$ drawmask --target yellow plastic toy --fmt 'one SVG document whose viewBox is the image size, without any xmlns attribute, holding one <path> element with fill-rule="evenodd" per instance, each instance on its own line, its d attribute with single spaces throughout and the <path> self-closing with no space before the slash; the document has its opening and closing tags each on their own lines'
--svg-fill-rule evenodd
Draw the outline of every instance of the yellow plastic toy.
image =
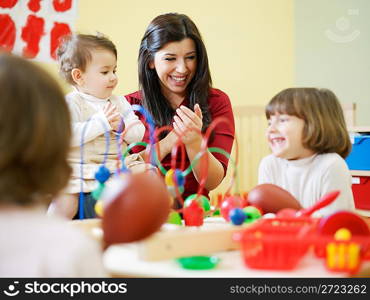
<svg viewBox="0 0 370 300">
<path fill-rule="evenodd" d="M 94 207 L 95 211 L 95 213 L 98 215 L 96 216 L 102 217 L 103 215 L 103 205 L 102 200 L 98 200 L 95 205 Z"/>
<path fill-rule="evenodd" d="M 174 169 L 169 169 L 166 174 L 165 177 L 165 182 L 167 186 L 174 186 L 175 184 L 175 183 L 173 179 Z"/>
<path fill-rule="evenodd" d="M 327 244 L 326 249 L 326 264 L 327 268 L 333 271 L 344 271 L 353 272 L 357 270 L 361 262 L 360 251 L 360 245 L 354 242 L 350 242 L 352 235 L 348 229 L 344 228 L 339 228 L 335 233 L 334 237 L 335 241 Z"/>
</svg>

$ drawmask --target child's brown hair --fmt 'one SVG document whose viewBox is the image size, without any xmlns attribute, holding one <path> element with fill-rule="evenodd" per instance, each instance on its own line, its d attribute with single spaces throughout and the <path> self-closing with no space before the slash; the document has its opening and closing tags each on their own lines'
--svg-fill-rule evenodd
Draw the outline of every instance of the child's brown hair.
<svg viewBox="0 0 370 300">
<path fill-rule="evenodd" d="M 86 69 L 87 64 L 92 60 L 91 51 L 98 49 L 102 49 L 110 51 L 114 54 L 117 60 L 117 53 L 116 46 L 106 37 L 100 33 L 96 35 L 80 34 L 74 34 L 66 36 L 63 38 L 61 43 L 57 50 L 57 57 L 59 64 L 59 72 L 61 75 L 69 84 L 74 85 L 75 83 L 72 77 L 71 72 L 74 68 L 77 68 L 84 72 Z"/>
<path fill-rule="evenodd" d="M 304 120 L 305 124 L 303 130 L 303 146 L 317 153 L 337 153 L 344 158 L 348 155 L 351 149 L 351 144 L 348 132 L 346 126 L 342 108 L 337 98 L 333 92 L 327 89 L 309 88 L 289 88 L 282 91 L 272 98 L 266 107 L 265 112 L 267 119 L 276 113 L 292 115 Z"/>
<path fill-rule="evenodd" d="M 48 197 L 57 194 L 67 183 L 71 170 L 67 161 L 67 156 L 70 146 L 71 131 L 69 111 L 62 90 L 56 81 L 45 71 L 33 63 L 9 54 L 0 53 L 0 132 L 0 204 L 16 204 L 27 205 L 41 201 L 46 202 Z"/>
</svg>

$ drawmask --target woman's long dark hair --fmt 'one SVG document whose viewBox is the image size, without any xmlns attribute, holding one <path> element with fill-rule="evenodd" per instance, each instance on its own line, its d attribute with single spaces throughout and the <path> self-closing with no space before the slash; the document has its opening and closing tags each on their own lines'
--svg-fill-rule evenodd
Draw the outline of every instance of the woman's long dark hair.
<svg viewBox="0 0 370 300">
<path fill-rule="evenodd" d="M 192 39 L 196 46 L 197 64 L 196 73 L 187 88 L 187 94 L 191 110 L 197 102 L 202 110 L 203 118 L 203 131 L 208 127 L 211 121 L 207 100 L 212 82 L 208 62 L 208 58 L 205 46 L 203 42 L 200 34 L 196 26 L 188 16 L 182 14 L 172 13 L 168 13 L 159 16 L 152 20 L 147 29 L 142 39 L 140 47 L 138 60 L 139 76 L 139 83 L 143 101 L 143 105 L 150 113 L 154 119 L 156 126 L 160 127 L 171 124 L 174 111 L 169 102 L 164 96 L 161 91 L 160 81 L 155 69 L 151 69 L 149 65 L 154 59 L 155 53 L 168 43 L 181 41 L 186 38 Z"/>
</svg>

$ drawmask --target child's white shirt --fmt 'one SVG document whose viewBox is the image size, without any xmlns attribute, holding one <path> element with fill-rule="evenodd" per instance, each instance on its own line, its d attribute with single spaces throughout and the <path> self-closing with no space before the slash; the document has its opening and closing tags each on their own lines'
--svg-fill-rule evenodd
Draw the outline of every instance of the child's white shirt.
<svg viewBox="0 0 370 300">
<path fill-rule="evenodd" d="M 46 211 L 36 208 L 20 209 L 0 209 L 0 277 L 106 277 L 107 275 L 103 265 L 103 254 L 99 244 L 88 236 L 82 230 L 77 228 L 69 221 L 55 217 L 47 216 Z"/>
<path fill-rule="evenodd" d="M 111 127 L 103 111 L 104 106 L 107 104 L 108 99 L 102 99 L 75 90 L 65 97 L 71 114 L 72 124 L 72 135 L 71 150 L 68 158 L 72 168 L 71 180 L 64 191 L 69 194 L 75 194 L 81 192 L 91 192 L 96 188 L 97 184 L 95 177 L 95 173 L 105 160 L 105 165 L 113 175 L 120 163 L 119 159 L 126 149 L 128 144 L 142 141 L 145 131 L 145 126 L 135 114 L 131 106 L 125 98 L 113 95 L 109 97 L 109 101 L 116 106 L 124 121 L 126 128 L 129 128 L 123 137 L 124 144 L 119 145 L 119 137 L 117 137 L 117 133 L 113 132 Z M 106 134 L 107 130 L 109 134 L 108 140 Z M 83 144 L 83 149 L 80 148 Z"/>
<path fill-rule="evenodd" d="M 318 211 L 315 216 L 330 214 L 338 210 L 345 210 L 354 211 L 354 202 L 351 188 L 352 180 L 349 170 L 344 160 L 336 153 L 328 153 L 324 154 L 316 154 L 307 158 L 296 160 L 288 160 L 276 157 L 272 154 L 262 159 L 259 168 L 258 184 L 269 183 L 274 184 L 279 186 L 291 193 L 300 203 L 302 207 L 307 208 L 312 206 L 322 197 L 327 193 L 336 190 L 340 190 L 341 192 L 337 199 L 330 205 Z"/>
<path fill-rule="evenodd" d="M 107 131 L 112 131 L 112 127 L 110 125 L 108 120 L 103 112 L 103 107 L 108 104 L 108 99 L 117 106 L 119 112 L 124 121 L 126 127 L 130 126 L 130 130 L 128 130 L 124 137 L 124 141 L 128 144 L 134 142 L 141 141 L 144 135 L 145 129 L 144 125 L 139 120 L 128 101 L 122 96 L 113 95 L 107 99 L 102 99 L 80 92 L 75 89 L 74 91 L 66 95 L 66 100 L 70 110 L 72 121 L 72 129 L 73 133 L 71 145 L 73 147 L 80 146 L 82 134 L 84 134 L 83 139 L 85 144 L 90 141 L 103 134 Z M 89 121 L 84 120 L 84 114 L 81 110 L 81 107 L 76 100 L 77 96 L 81 98 L 90 106 L 95 110 L 95 113 L 91 115 Z M 131 126 L 131 124 L 137 122 L 136 126 Z M 83 131 L 86 124 L 85 133 Z"/>
</svg>

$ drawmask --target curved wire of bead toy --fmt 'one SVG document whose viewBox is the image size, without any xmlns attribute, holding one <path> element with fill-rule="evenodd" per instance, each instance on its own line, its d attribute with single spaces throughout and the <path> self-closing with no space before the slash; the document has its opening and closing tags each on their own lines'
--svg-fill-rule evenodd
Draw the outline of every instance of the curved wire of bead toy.
<svg viewBox="0 0 370 300">
<path fill-rule="evenodd" d="M 164 126 L 160 128 L 155 128 L 153 120 L 149 112 L 139 105 L 132 105 L 132 109 L 139 112 L 144 116 L 149 128 L 149 143 L 143 142 L 137 142 L 129 144 L 122 155 L 122 145 L 124 137 L 130 128 L 136 124 L 136 122 L 125 127 L 123 132 L 116 138 L 119 139 L 118 148 L 117 171 L 127 171 L 124 161 L 130 150 L 137 146 L 144 146 L 149 153 L 148 157 L 151 164 L 157 166 L 159 170 L 165 177 L 166 185 L 170 182 L 174 189 L 176 197 L 179 201 L 182 207 L 174 211 L 183 212 L 184 201 L 181 194 L 183 193 L 186 176 L 190 174 L 197 163 L 200 163 L 200 174 L 199 187 L 195 198 L 201 197 L 208 175 L 208 153 L 218 153 L 225 156 L 233 165 L 234 171 L 228 188 L 226 194 L 229 194 L 233 186 L 238 190 L 237 166 L 238 152 L 238 145 L 235 136 L 236 154 L 235 163 L 230 154 L 221 148 L 215 147 L 207 147 L 212 131 L 219 123 L 223 122 L 228 123 L 226 118 L 220 117 L 212 121 L 203 136 L 199 129 L 199 134 L 202 135 L 201 149 L 185 170 L 185 145 L 181 140 L 181 136 L 175 132 L 179 138 L 176 144 L 172 149 L 171 154 L 171 167 L 168 171 L 164 168 L 159 159 L 160 155 L 160 148 L 159 143 L 156 143 L 157 138 L 162 132 L 174 130 L 169 126 Z M 176 168 L 178 149 L 182 148 L 179 168 Z M 218 207 L 212 210 L 207 213 L 213 213 Z M 121 162 L 121 168 L 119 168 L 119 162 Z M 193 129 L 185 129 L 188 130 L 195 130 Z"/>
<path fill-rule="evenodd" d="M 79 211 L 78 215 L 79 219 L 84 219 L 84 201 L 83 182 L 84 184 L 83 176 L 84 154 L 83 155 L 84 147 L 84 139 L 86 132 L 88 126 L 92 118 L 90 117 L 86 122 L 84 126 L 81 134 L 80 147 L 80 189 L 78 207 L 79 205 Z M 105 165 L 109 151 L 110 143 L 110 132 L 105 123 L 100 120 L 102 126 L 104 130 L 104 134 L 106 142 L 105 145 L 105 150 L 102 164 L 101 165 L 95 175 L 95 177 L 99 182 L 99 187 L 102 191 L 102 185 L 108 180 L 110 176 L 110 172 Z"/>
<path fill-rule="evenodd" d="M 133 147 L 140 145 L 149 148 L 149 157 L 152 165 L 154 165 L 154 159 L 155 153 L 151 150 L 154 148 L 149 146 L 154 143 L 154 131 L 155 129 L 153 120 L 149 112 L 146 111 L 142 106 L 138 105 L 132 105 L 131 108 L 132 110 L 128 111 L 121 117 L 121 121 L 118 132 L 116 136 L 117 144 L 117 156 L 116 175 L 118 175 L 122 172 L 128 172 L 129 170 L 125 163 L 125 158 Z M 131 128 L 139 123 L 140 125 L 141 123 L 140 119 L 126 126 L 125 127 L 124 119 L 128 114 L 133 111 L 137 111 L 141 113 L 144 117 L 146 122 L 149 126 L 149 136 L 150 144 L 142 142 L 130 143 L 132 144 L 128 145 L 124 153 L 122 155 L 122 145 L 124 141 L 124 137 Z M 95 208 L 98 215 L 102 215 L 102 209 L 103 205 L 100 199 L 100 197 L 104 188 L 104 185 L 99 184 L 99 188 L 92 193 L 93 197 L 97 200 L 98 207 L 98 212 L 96 207 Z"/>
<path fill-rule="evenodd" d="M 201 197 L 208 175 L 208 152 L 213 153 L 218 153 L 223 155 L 233 164 L 233 174 L 228 188 L 226 193 L 229 194 L 235 182 L 235 190 L 239 192 L 239 181 L 237 175 L 237 168 L 236 168 L 238 156 L 238 145 L 236 137 L 234 138 L 236 150 L 235 151 L 236 156 L 235 163 L 230 154 L 222 148 L 214 147 L 207 148 L 208 142 L 212 131 L 219 123 L 224 122 L 228 124 L 228 120 L 223 117 L 219 117 L 210 124 L 202 138 L 201 149 L 186 169 L 184 171 L 185 157 L 182 156 L 180 162 L 180 169 L 176 169 L 176 160 L 178 149 L 181 145 L 184 149 L 184 144 L 182 143 L 180 137 L 171 153 L 171 169 L 167 171 L 167 170 L 161 168 L 162 173 L 166 176 L 172 176 L 171 180 L 166 180 L 174 184 L 174 188 L 176 193 L 176 197 L 182 206 L 183 207 L 174 211 L 180 212 L 183 210 L 184 202 L 181 189 L 185 181 L 186 176 L 192 172 L 194 167 L 198 163 L 200 163 L 200 176 L 199 187 L 195 198 Z M 216 206 L 215 209 L 211 209 L 206 213 L 211 214 L 219 208 Z M 185 154 L 184 150 L 181 154 Z M 170 175 L 167 174 L 171 171 Z"/>
<path fill-rule="evenodd" d="M 130 128 L 136 125 L 142 121 L 138 120 L 137 121 L 132 123 L 128 126 L 125 126 L 124 130 L 120 136 L 118 137 L 119 139 L 117 145 L 118 143 L 118 155 L 117 168 L 118 172 L 123 171 L 127 171 L 127 169 L 124 163 L 124 158 L 127 156 L 128 152 L 126 149 L 125 154 L 127 155 L 122 155 L 122 143 L 123 145 L 125 135 L 126 135 Z M 149 112 L 142 106 L 140 105 L 136 105 L 136 104 L 131 106 L 132 110 L 133 111 L 137 111 L 141 113 L 144 117 L 146 122 L 149 126 L 149 138 L 150 144 L 154 144 L 154 133 L 155 127 L 153 119 Z M 120 169 L 118 165 L 118 164 L 120 160 L 122 165 Z M 130 146 L 131 144 L 128 146 L 130 151 L 134 146 Z M 150 159 L 152 157 L 151 153 L 150 155 Z M 155 161 L 152 158 L 151 161 Z M 135 146 L 137 146 L 136 142 Z M 127 114 L 129 113 L 128 111 Z"/>
<path fill-rule="evenodd" d="M 201 146 L 201 153 L 202 153 L 208 150 L 207 149 L 208 141 L 212 132 L 216 126 L 220 123 L 224 123 L 228 124 L 229 120 L 224 117 L 218 117 L 211 122 L 204 135 L 203 138 Z M 237 170 L 236 166 L 238 162 L 238 145 L 236 136 L 234 137 L 235 147 L 235 157 L 236 157 L 234 165 L 234 172 L 233 174 L 231 183 L 227 191 L 229 192 L 231 189 L 234 183 L 235 179 L 237 175 Z M 216 152 L 225 155 L 229 160 L 231 154 L 220 148 L 214 147 L 215 151 Z M 202 178 L 202 179 L 199 185 L 199 189 L 198 193 L 202 193 L 201 192 L 204 187 L 204 183 L 205 185 L 206 178 Z M 207 166 L 207 169 L 205 170 L 206 176 L 208 172 L 208 164 Z M 208 162 L 208 159 L 204 161 Z M 237 183 L 237 189 L 238 187 L 238 181 Z"/>
<path fill-rule="evenodd" d="M 236 136 L 234 137 L 235 149 L 235 158 L 236 156 L 235 163 L 231 158 L 231 154 L 220 148 L 214 147 L 210 150 L 208 149 L 209 152 L 216 152 L 222 154 L 228 158 L 233 165 L 233 169 L 234 171 L 231 177 L 231 180 L 228 188 L 226 194 L 230 194 L 230 192 L 235 182 L 235 189 L 236 193 L 239 193 L 239 180 L 237 176 L 237 172 L 238 154 L 239 149 L 238 148 L 238 144 Z M 224 123 L 228 124 L 229 120 L 224 117 L 218 117 L 211 122 L 204 135 L 201 146 L 201 153 L 207 151 L 207 147 L 208 141 L 214 128 L 220 123 Z M 201 170 L 204 172 L 201 179 L 198 190 L 197 195 L 201 195 L 203 189 L 206 181 L 206 177 L 208 174 L 208 163 L 203 168 L 201 165 Z M 215 208 L 213 211 L 211 209 L 209 213 L 212 213 L 219 208 L 220 203 L 216 203 Z M 208 159 L 205 160 L 208 162 Z"/>
<path fill-rule="evenodd" d="M 116 169 L 118 174 L 121 172 L 127 172 L 128 170 L 127 166 L 125 165 L 125 161 L 124 161 L 130 150 L 137 146 L 142 146 L 147 147 L 148 143 L 142 142 L 134 142 L 128 145 L 127 146 L 125 151 L 122 155 L 122 149 L 123 139 L 125 135 L 131 128 L 139 123 L 142 123 L 138 120 L 126 127 L 124 131 L 121 135 L 118 142 L 118 150 L 119 148 L 117 155 L 117 165 Z"/>
</svg>

